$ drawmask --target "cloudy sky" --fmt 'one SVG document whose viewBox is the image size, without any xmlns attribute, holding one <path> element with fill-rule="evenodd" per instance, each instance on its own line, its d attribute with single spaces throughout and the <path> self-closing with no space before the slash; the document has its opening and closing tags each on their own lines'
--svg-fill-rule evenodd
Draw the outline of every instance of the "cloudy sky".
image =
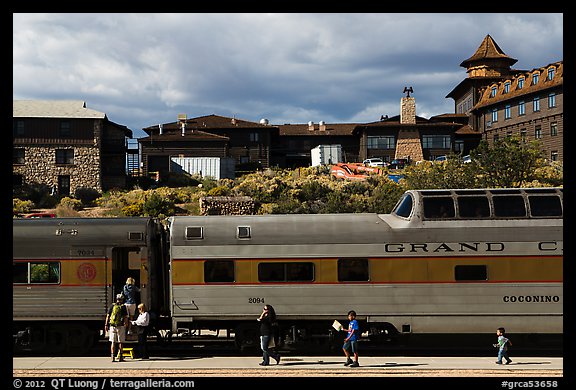
<svg viewBox="0 0 576 390">
<path fill-rule="evenodd" d="M 474 53 L 486 35 L 490 34 L 507 55 L 518 60 L 513 68 L 530 70 L 563 59 L 563 15 L 542 13 L 514 14 L 482 13 L 478 14 L 324 13 L 255 14 L 223 13 L 180 14 L 160 13 L 45 14 L 15 13 L 13 17 L 13 100 L 61 99 L 85 101 L 88 108 L 106 113 L 109 120 L 132 129 L 135 137 L 143 137 L 143 127 L 176 121 L 178 114 L 186 114 L 190 118 L 213 114 L 257 122 L 265 117 L 273 124 L 317 122 L 321 120 L 330 123 L 373 122 L 382 115 L 397 116 L 404 86 L 412 86 L 419 116 L 426 117 L 454 111 L 454 100 L 445 97 L 467 74 L 459 64 Z"/>
</svg>

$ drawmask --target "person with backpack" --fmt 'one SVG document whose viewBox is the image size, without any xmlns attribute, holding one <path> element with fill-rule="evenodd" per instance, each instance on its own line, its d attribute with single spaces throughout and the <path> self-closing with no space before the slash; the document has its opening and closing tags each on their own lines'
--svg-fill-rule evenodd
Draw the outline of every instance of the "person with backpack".
<svg viewBox="0 0 576 390">
<path fill-rule="evenodd" d="M 111 343 L 111 358 L 113 363 L 115 361 L 116 351 L 116 346 L 118 346 L 118 361 L 124 361 L 122 353 L 123 349 L 122 345 L 125 341 L 126 336 L 125 329 L 129 322 L 128 317 L 128 312 L 124 303 L 124 297 L 121 293 L 116 296 L 116 302 L 109 307 L 105 322 L 105 329 L 109 334 L 109 340 Z"/>
</svg>

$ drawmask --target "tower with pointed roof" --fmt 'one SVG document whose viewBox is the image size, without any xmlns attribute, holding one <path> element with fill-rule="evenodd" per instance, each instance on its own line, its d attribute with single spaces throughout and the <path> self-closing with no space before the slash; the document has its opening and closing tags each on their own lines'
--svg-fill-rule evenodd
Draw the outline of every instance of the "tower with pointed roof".
<svg viewBox="0 0 576 390">
<path fill-rule="evenodd" d="M 486 35 L 486 36 L 474 54 L 470 57 L 462 62 L 460 66 L 467 68 L 468 77 L 498 77 L 507 75 L 511 73 L 511 66 L 515 64 L 517 60 L 506 55 L 490 35 Z"/>
</svg>

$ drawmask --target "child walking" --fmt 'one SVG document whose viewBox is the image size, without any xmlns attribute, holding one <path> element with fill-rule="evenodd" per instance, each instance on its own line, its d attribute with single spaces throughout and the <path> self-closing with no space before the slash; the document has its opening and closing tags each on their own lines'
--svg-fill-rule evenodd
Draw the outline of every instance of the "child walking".
<svg viewBox="0 0 576 390">
<path fill-rule="evenodd" d="M 513 361 L 508 357 L 508 346 L 513 346 L 509 339 L 505 337 L 505 328 L 501 327 L 497 329 L 496 333 L 498 337 L 498 341 L 497 344 L 494 344 L 494 347 L 498 348 L 498 360 L 495 364 L 502 364 L 503 357 L 507 362 L 504 364 L 509 364 Z"/>
<path fill-rule="evenodd" d="M 344 353 L 347 359 L 344 365 L 346 366 L 355 367 L 359 367 L 358 358 L 358 339 L 359 327 L 358 323 L 356 319 L 356 312 L 352 310 L 348 312 L 348 316 L 349 322 L 348 329 L 342 329 L 348 332 L 347 336 L 344 341 L 343 348 Z M 350 358 L 352 353 L 354 357 L 354 361 Z"/>
</svg>

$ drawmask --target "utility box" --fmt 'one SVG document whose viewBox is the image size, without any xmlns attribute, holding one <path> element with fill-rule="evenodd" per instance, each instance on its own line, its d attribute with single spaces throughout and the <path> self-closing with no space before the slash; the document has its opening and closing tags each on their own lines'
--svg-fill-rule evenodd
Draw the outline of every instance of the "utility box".
<svg viewBox="0 0 576 390">
<path fill-rule="evenodd" d="M 338 163 L 343 162 L 342 146 L 339 144 L 332 145 L 319 145 L 311 150 L 311 154 L 312 166 L 324 165 L 329 164 L 334 164 Z"/>
<path fill-rule="evenodd" d="M 235 162 L 233 158 L 209 157 L 171 157 L 170 172 L 181 173 L 185 172 L 192 175 L 197 174 L 203 177 L 211 177 L 217 180 L 224 178 L 235 179 Z"/>
</svg>

